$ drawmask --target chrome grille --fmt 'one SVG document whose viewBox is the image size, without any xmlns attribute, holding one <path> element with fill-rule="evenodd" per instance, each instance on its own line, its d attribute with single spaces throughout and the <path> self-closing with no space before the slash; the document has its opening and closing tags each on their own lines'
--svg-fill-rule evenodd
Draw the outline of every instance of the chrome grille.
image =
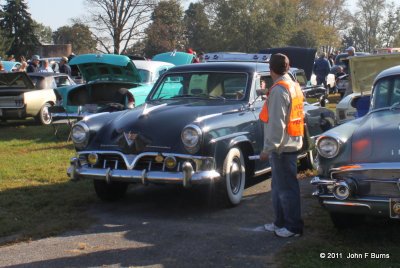
<svg viewBox="0 0 400 268">
<path fill-rule="evenodd" d="M 5 97 L 0 97 L 0 108 L 21 108 L 24 106 L 24 102 L 22 98 L 19 96 L 9 96 Z"/>
<path fill-rule="evenodd" d="M 155 160 L 155 156 L 142 156 L 133 168 L 135 170 L 158 171 L 167 171 L 178 172 L 182 171 L 182 165 L 185 161 L 189 161 L 191 163 L 194 170 L 197 170 L 197 165 L 195 161 L 183 158 L 176 158 L 177 164 L 175 168 L 169 169 L 165 167 L 164 161 L 158 162 Z M 120 155 L 114 154 L 99 154 L 99 159 L 97 164 L 91 167 L 97 168 L 101 168 L 106 169 L 104 168 L 116 169 L 127 170 L 127 166 L 124 160 Z"/>
</svg>

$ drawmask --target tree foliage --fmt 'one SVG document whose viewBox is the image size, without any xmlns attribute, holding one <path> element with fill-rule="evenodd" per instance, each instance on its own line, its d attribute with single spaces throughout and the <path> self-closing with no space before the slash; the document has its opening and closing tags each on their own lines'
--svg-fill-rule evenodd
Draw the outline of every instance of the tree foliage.
<svg viewBox="0 0 400 268">
<path fill-rule="evenodd" d="M 116 54 L 125 53 L 127 48 L 142 37 L 143 33 L 143 28 L 150 20 L 150 15 L 155 5 L 156 0 L 85 0 L 89 16 L 82 21 L 89 26 L 101 48 L 103 50 L 108 53 L 112 53 Z"/>
<path fill-rule="evenodd" d="M 35 21 L 33 21 L 34 33 L 35 35 L 38 39 L 40 43 L 45 44 L 51 44 L 53 40 L 52 39 L 52 35 L 53 33 L 51 27 L 47 26 L 44 25 Z"/>
<path fill-rule="evenodd" d="M 28 10 L 27 3 L 23 0 L 7 0 L 4 6 L 2 6 L 3 10 L 2 17 L 0 23 L 0 27 L 3 31 L 4 37 L 9 40 L 12 40 L 9 50 L 7 52 L 8 55 L 13 54 L 18 58 L 23 55 L 28 56 L 32 55 L 35 51 L 36 48 L 40 43 L 38 39 L 35 34 L 34 23 Z"/>
<path fill-rule="evenodd" d="M 147 37 L 145 43 L 145 55 L 150 57 L 156 54 L 167 51 L 178 50 L 183 50 L 187 45 L 187 40 L 185 34 L 183 20 L 183 10 L 180 4 L 177 0 L 168 0 L 166 1 L 161 1 L 155 8 L 151 16 L 152 22 L 146 30 Z"/>
<path fill-rule="evenodd" d="M 186 29 L 186 34 L 188 41 L 188 47 L 193 48 L 198 51 L 205 50 L 208 46 L 209 39 L 210 35 L 210 24 L 205 9 L 205 5 L 201 3 L 191 3 L 188 8 L 185 12 L 184 21 Z"/>
<path fill-rule="evenodd" d="M 86 25 L 79 23 L 75 23 L 71 26 L 63 26 L 59 28 L 54 32 L 52 37 L 55 44 L 71 44 L 75 54 L 80 54 L 91 53 L 96 52 L 97 42 L 93 36 L 92 32 L 90 30 Z"/>
</svg>

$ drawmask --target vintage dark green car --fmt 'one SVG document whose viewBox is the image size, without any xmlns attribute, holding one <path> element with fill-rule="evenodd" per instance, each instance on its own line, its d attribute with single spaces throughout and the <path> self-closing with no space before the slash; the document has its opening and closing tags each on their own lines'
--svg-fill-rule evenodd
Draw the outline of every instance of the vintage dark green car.
<svg viewBox="0 0 400 268">
<path fill-rule="evenodd" d="M 366 215 L 372 215 L 388 217 L 395 219 L 400 219 L 400 145 L 399 141 L 400 129 L 400 65 L 385 70 L 378 74 L 373 84 L 372 93 L 369 112 L 364 116 L 329 130 L 317 139 L 318 161 L 318 176 L 312 179 L 311 183 L 316 185 L 317 189 L 314 194 L 318 199 L 322 206 L 328 210 L 335 226 L 340 227 L 346 227 L 354 225 Z"/>
<path fill-rule="evenodd" d="M 119 112 L 99 114 L 85 118 L 73 127 L 72 138 L 78 155 L 72 159 L 68 172 L 71 179 L 88 178 L 93 180 L 97 195 L 104 200 L 114 200 L 123 196 L 129 183 L 148 184 L 174 184 L 186 187 L 198 184 L 216 185 L 216 194 L 229 205 L 237 205 L 241 201 L 246 180 L 270 172 L 269 164 L 250 157 L 260 153 L 263 146 L 263 128 L 258 116 L 264 101 L 259 95 L 260 79 L 270 79 L 268 63 L 262 62 L 214 62 L 212 63 L 191 64 L 171 68 L 159 78 L 143 105 L 132 109 Z M 321 116 L 334 122 L 334 112 L 321 107 L 305 103 L 307 126 L 307 140 L 321 133 Z M 314 158 L 311 142 L 306 142 L 300 157 L 303 165 L 311 169 Z"/>
</svg>

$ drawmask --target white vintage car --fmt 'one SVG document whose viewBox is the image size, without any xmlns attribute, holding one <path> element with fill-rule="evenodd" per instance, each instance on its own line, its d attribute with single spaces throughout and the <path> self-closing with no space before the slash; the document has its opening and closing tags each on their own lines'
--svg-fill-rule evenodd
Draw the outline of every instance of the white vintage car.
<svg viewBox="0 0 400 268">
<path fill-rule="evenodd" d="M 353 93 L 346 96 L 336 105 L 336 114 L 337 124 L 342 124 L 361 116 L 365 114 L 365 111 L 360 111 L 369 104 L 364 105 L 369 99 L 374 79 L 377 75 L 379 73 L 385 69 L 398 65 L 400 62 L 400 53 L 396 53 L 394 54 L 389 54 L 369 55 L 353 57 L 349 58 L 351 85 Z"/>
<path fill-rule="evenodd" d="M 56 101 L 56 97 L 53 88 L 58 86 L 57 82 L 54 82 L 54 87 L 50 86 L 51 83 L 36 83 L 24 72 L 11 72 L 9 73 L 0 73 L 0 120 L 5 121 L 11 119 L 24 119 L 29 117 L 33 117 L 40 123 L 46 125 L 50 124 L 52 120 L 51 116 L 48 111 L 48 108 L 54 105 Z M 43 76 L 41 81 L 46 81 L 46 78 L 53 78 L 53 76 L 63 75 L 65 74 L 55 74 L 51 73 L 47 74 L 41 74 L 37 74 Z M 73 81 L 64 85 L 67 86 L 73 84 Z M 56 81 L 61 81 L 62 77 Z M 37 77 L 35 81 L 39 81 Z"/>
</svg>

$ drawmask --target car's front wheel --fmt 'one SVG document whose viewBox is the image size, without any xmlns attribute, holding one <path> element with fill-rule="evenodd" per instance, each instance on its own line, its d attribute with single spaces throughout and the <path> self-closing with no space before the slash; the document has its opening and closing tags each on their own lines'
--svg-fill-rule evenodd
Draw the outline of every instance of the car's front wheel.
<svg viewBox="0 0 400 268">
<path fill-rule="evenodd" d="M 107 183 L 106 181 L 98 180 L 93 180 L 95 192 L 100 199 L 104 201 L 115 201 L 120 199 L 124 196 L 126 192 L 128 187 L 128 183 L 122 182 L 117 182 Z"/>
<path fill-rule="evenodd" d="M 53 106 L 52 105 L 51 103 L 45 103 L 41 108 L 38 114 L 35 119 L 36 119 L 37 122 L 43 125 L 47 125 L 51 124 L 52 120 L 52 117 L 50 112 L 49 111 L 49 107 Z"/>
<path fill-rule="evenodd" d="M 302 170 L 311 170 L 315 169 L 317 165 L 317 160 L 318 162 L 316 151 L 312 150 L 309 150 L 306 155 L 306 156 L 300 159 L 299 162 L 299 169 Z"/>
<path fill-rule="evenodd" d="M 222 177 L 222 182 L 220 186 L 222 191 L 222 197 L 225 201 L 228 206 L 234 206 L 238 205 L 241 201 L 243 195 L 245 183 L 246 176 L 245 167 L 245 162 L 244 157 L 240 149 L 236 147 L 230 149 L 225 159 L 223 164 Z"/>
</svg>

